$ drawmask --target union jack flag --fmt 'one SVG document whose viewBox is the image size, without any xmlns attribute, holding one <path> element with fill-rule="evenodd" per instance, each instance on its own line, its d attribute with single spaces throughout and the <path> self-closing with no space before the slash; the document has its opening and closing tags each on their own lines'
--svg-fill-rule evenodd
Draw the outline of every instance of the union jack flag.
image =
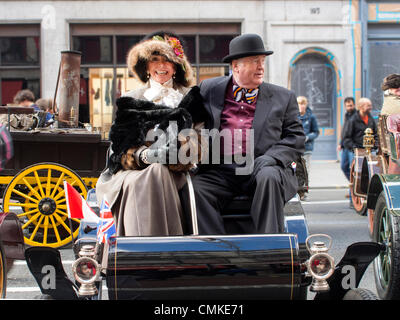
<svg viewBox="0 0 400 320">
<path fill-rule="evenodd" d="M 103 200 L 100 207 L 100 219 L 97 228 L 97 241 L 100 243 L 104 243 L 112 236 L 116 233 L 116 229 L 114 221 L 111 210 L 108 203 L 104 198 Z"/>
</svg>

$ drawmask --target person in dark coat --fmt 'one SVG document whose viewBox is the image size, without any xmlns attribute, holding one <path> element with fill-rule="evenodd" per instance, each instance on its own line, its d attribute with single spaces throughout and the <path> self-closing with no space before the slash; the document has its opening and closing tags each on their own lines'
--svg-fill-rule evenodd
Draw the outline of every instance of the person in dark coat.
<svg viewBox="0 0 400 320">
<path fill-rule="evenodd" d="M 305 149 L 304 156 L 303 157 L 305 161 L 308 174 L 310 177 L 311 158 L 314 147 L 314 143 L 315 139 L 319 136 L 319 130 L 317 120 L 312 111 L 308 106 L 308 102 L 307 98 L 303 96 L 298 96 L 297 100 L 299 107 L 299 119 L 301 122 L 306 136 Z M 306 196 L 305 194 L 301 196 L 301 200 L 306 200 Z"/>
<path fill-rule="evenodd" d="M 353 150 L 345 147 L 344 144 L 344 138 L 348 123 L 349 119 L 353 116 L 356 111 L 355 106 L 355 102 L 353 97 L 346 97 L 344 101 L 345 110 L 346 110 L 344 122 L 341 133 L 341 138 L 340 142 L 338 146 L 338 151 L 341 151 L 341 169 L 346 177 L 349 182 L 350 180 L 350 168 L 354 157 Z M 350 200 L 350 207 L 353 208 L 351 197 L 351 193 L 349 189 L 348 197 Z"/>
<path fill-rule="evenodd" d="M 372 103 L 370 99 L 366 98 L 360 98 L 357 105 L 357 110 L 353 116 L 349 119 L 344 135 L 343 144 L 344 148 L 352 150 L 356 148 L 363 148 L 363 139 L 365 132 L 366 128 L 372 128 L 374 136 L 376 142 L 378 141 L 377 130 L 377 126 L 375 121 L 370 113 L 372 109 Z"/>
<path fill-rule="evenodd" d="M 348 122 L 351 117 L 356 111 L 355 106 L 355 102 L 353 97 L 346 97 L 344 101 L 345 110 L 346 110 L 344 122 L 342 129 L 340 142 L 338 146 L 338 151 L 341 151 L 341 168 L 347 179 L 350 181 L 350 167 L 353 157 L 353 150 L 345 147 L 344 144 L 344 137 Z"/>
<path fill-rule="evenodd" d="M 243 34 L 233 39 L 229 46 L 229 55 L 222 60 L 231 64 L 232 76 L 225 76 L 204 80 L 200 85 L 200 90 L 208 116 L 205 122 L 205 128 L 217 130 L 221 132 L 231 132 L 234 137 L 238 132 L 240 139 L 224 141 L 223 148 L 210 142 L 210 164 L 200 164 L 198 173 L 193 177 L 193 183 L 198 219 L 199 234 L 226 234 L 221 214 L 222 209 L 237 195 L 248 194 L 253 198 L 250 212 L 253 223 L 253 233 L 279 233 L 284 231 L 283 214 L 284 204 L 296 194 L 298 186 L 294 162 L 304 151 L 305 134 L 298 118 L 298 108 L 295 93 L 286 89 L 263 81 L 265 58 L 274 52 L 265 50 L 261 37 L 255 34 Z M 215 164 L 216 155 L 220 152 L 221 161 Z M 244 156 L 246 163 L 241 162 L 237 156 Z M 236 161 L 225 161 L 232 156 Z"/>
</svg>

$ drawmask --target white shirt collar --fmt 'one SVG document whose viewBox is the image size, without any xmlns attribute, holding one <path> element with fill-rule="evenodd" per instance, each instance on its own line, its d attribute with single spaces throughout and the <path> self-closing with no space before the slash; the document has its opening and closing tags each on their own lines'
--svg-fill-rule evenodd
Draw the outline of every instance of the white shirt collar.
<svg viewBox="0 0 400 320">
<path fill-rule="evenodd" d="M 163 84 L 161 84 L 151 79 L 149 81 L 150 87 L 142 94 L 148 101 L 152 101 L 156 104 L 163 104 L 171 108 L 176 108 L 179 104 L 183 97 L 183 95 L 177 90 L 173 89 L 173 80 L 172 78 Z"/>
</svg>

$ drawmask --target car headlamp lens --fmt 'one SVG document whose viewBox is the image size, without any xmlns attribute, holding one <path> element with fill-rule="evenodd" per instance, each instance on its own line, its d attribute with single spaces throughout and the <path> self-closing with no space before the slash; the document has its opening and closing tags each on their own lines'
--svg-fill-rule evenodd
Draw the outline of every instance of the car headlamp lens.
<svg viewBox="0 0 400 320">
<path fill-rule="evenodd" d="M 329 278 L 332 274 L 334 270 L 334 262 L 331 256 L 325 253 L 319 253 L 312 255 L 309 260 L 308 269 L 312 276 L 316 278 L 321 280 Z"/>
<path fill-rule="evenodd" d="M 75 278 L 79 283 L 84 284 L 89 284 L 94 283 L 97 279 L 99 275 L 99 269 L 97 261 L 91 258 L 87 257 L 82 257 L 78 259 L 74 263 L 73 267 L 73 271 Z"/>
</svg>

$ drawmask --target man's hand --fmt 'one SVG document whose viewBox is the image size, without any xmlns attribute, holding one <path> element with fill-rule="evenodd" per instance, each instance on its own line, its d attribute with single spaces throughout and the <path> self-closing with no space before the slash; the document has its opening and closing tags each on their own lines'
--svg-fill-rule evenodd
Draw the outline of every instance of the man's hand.
<svg viewBox="0 0 400 320">
<path fill-rule="evenodd" d="M 268 166 L 272 166 L 277 165 L 277 161 L 275 159 L 268 155 L 264 155 L 257 157 L 254 161 L 254 169 L 253 171 L 254 175 L 258 174 L 258 173 L 263 167 Z"/>
</svg>

